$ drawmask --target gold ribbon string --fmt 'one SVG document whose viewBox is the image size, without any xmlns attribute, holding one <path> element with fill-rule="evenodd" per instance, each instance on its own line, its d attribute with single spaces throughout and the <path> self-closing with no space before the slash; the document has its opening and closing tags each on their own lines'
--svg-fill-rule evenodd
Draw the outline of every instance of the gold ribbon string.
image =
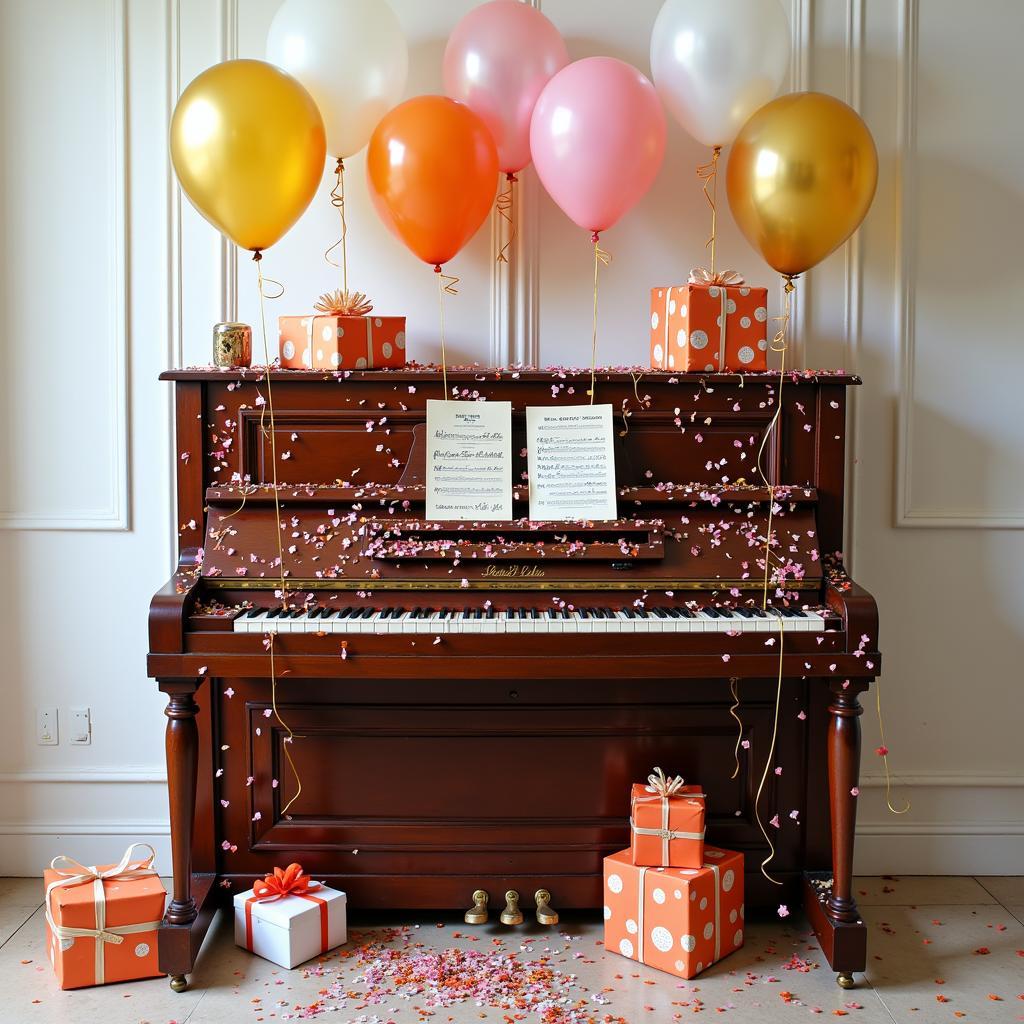
<svg viewBox="0 0 1024 1024">
<path fill-rule="evenodd" d="M 718 163 L 722 146 L 713 146 L 711 160 L 698 166 L 697 171 L 698 178 L 703 180 L 703 193 L 711 209 L 711 233 L 705 244 L 705 248 L 710 250 L 711 276 L 715 275 L 716 257 L 717 201 L 717 185 Z"/>
<path fill-rule="evenodd" d="M 509 260 L 508 254 L 515 236 L 514 205 L 514 187 L 518 180 L 514 173 L 506 173 L 506 187 L 496 198 L 496 208 L 500 218 L 508 223 L 508 238 L 500 248 L 496 258 L 496 262 L 508 264 Z"/>
<path fill-rule="evenodd" d="M 730 715 L 733 717 L 737 724 L 737 736 L 734 751 L 734 759 L 735 763 L 734 770 L 730 778 L 733 779 L 737 778 L 740 770 L 740 766 L 738 752 L 742 743 L 743 733 L 743 723 L 737 711 L 740 706 L 740 698 L 738 692 L 738 677 L 730 677 L 729 682 L 731 695 L 733 699 L 733 703 L 729 710 Z"/>
<path fill-rule="evenodd" d="M 765 568 L 762 599 L 762 609 L 766 609 L 770 568 L 774 497 L 775 486 L 768 481 L 763 466 L 763 454 L 768 441 L 780 418 L 782 407 L 782 398 L 785 375 L 785 359 L 787 348 L 786 336 L 791 314 L 791 296 L 795 288 L 795 276 L 783 275 L 785 280 L 783 313 L 779 317 L 771 318 L 779 322 L 779 327 L 770 344 L 771 351 L 781 353 L 780 370 L 775 412 L 763 436 L 758 452 L 756 466 L 759 474 L 769 493 L 767 528 L 765 544 Z"/>
<path fill-rule="evenodd" d="M 599 233 L 594 231 L 591 238 L 594 248 L 593 310 L 591 384 L 589 392 L 591 405 L 594 404 L 596 389 L 596 360 L 598 316 L 599 270 L 601 265 L 608 266 L 612 259 L 611 254 L 600 247 L 599 240 Z"/>
<path fill-rule="evenodd" d="M 344 167 L 343 159 L 338 158 L 335 167 L 336 183 L 330 194 L 332 204 L 339 212 L 341 227 L 341 238 L 325 251 L 324 258 L 329 264 L 342 270 L 342 290 L 345 295 L 348 291 L 347 264 L 347 227 L 345 206 Z M 340 246 L 341 250 L 341 264 L 335 262 L 331 257 L 331 252 Z"/>
<path fill-rule="evenodd" d="M 276 634 L 270 632 L 268 649 L 270 656 L 272 707 L 275 719 L 288 735 L 282 744 L 283 749 L 297 787 L 296 791 L 281 811 L 281 817 L 286 816 L 290 808 L 300 796 L 302 791 L 302 785 L 301 778 L 293 759 L 290 748 L 294 739 L 294 733 L 283 719 L 279 712 L 276 698 L 277 692 L 277 680 L 274 651 L 274 643 Z"/>
<path fill-rule="evenodd" d="M 442 268 L 439 264 L 434 266 L 434 271 L 437 276 L 438 282 L 439 311 L 440 315 L 440 336 L 442 371 L 445 400 L 449 400 L 447 377 L 445 311 L 444 295 L 455 296 L 459 293 L 456 286 L 461 280 L 457 277 L 448 275 L 443 272 Z"/>
<path fill-rule="evenodd" d="M 880 689 L 881 685 L 880 677 L 875 680 L 876 705 L 883 762 L 885 775 L 886 791 L 886 803 L 890 812 L 896 815 L 906 814 L 911 808 L 910 800 L 905 800 L 905 806 L 901 809 L 896 809 L 893 805 L 891 798 L 891 777 L 888 759 L 888 749 L 886 744 L 881 703 L 881 694 Z"/>
<path fill-rule="evenodd" d="M 266 368 L 267 400 L 264 407 L 269 411 L 270 427 L 269 431 L 272 462 L 272 481 L 274 490 L 275 528 L 279 558 L 280 593 L 282 608 L 287 609 L 280 500 L 278 483 L 275 420 L 273 403 L 271 377 L 272 372 L 267 337 L 264 299 L 279 296 L 267 296 L 264 289 L 265 280 L 262 273 L 262 253 L 257 250 L 252 258 L 256 262 L 260 309 L 262 341 Z M 281 717 L 277 707 L 276 696 L 277 681 L 274 654 L 275 633 L 269 633 L 269 644 L 273 711 L 280 725 L 288 734 L 288 741 L 284 744 L 285 754 L 297 786 L 297 791 L 282 812 L 283 816 L 302 792 L 302 783 L 289 749 L 294 734 Z M 261 432 L 264 432 L 261 409 Z"/>
<path fill-rule="evenodd" d="M 779 653 L 777 683 L 771 744 L 765 762 L 764 768 L 756 794 L 754 805 L 755 817 L 759 827 L 769 847 L 769 855 L 761 862 L 760 869 L 764 877 L 773 884 L 782 886 L 783 882 L 772 877 L 767 870 L 767 865 L 775 858 L 775 848 L 762 820 L 759 809 L 759 803 L 765 783 L 772 765 L 777 739 L 783 676 L 784 636 L 784 617 L 774 608 L 770 610 L 779 618 Z"/>
</svg>

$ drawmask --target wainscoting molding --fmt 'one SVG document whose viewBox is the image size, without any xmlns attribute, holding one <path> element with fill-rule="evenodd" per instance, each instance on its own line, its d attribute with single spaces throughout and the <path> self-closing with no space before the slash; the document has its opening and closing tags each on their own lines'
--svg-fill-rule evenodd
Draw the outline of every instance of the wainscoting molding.
<svg viewBox="0 0 1024 1024">
<path fill-rule="evenodd" d="M 90 415 L 109 415 L 109 499 L 105 506 L 92 508 L 0 509 L 0 529 L 64 531 L 126 531 L 130 529 L 130 481 L 128 419 L 130 400 L 127 372 L 130 331 L 127 283 L 127 260 L 130 214 L 128 199 L 127 0 L 110 0 L 108 12 L 109 26 L 110 89 L 109 118 L 106 134 L 110 144 L 112 173 L 109 202 L 110 244 L 105 255 L 107 267 L 109 332 L 106 351 L 96 351 L 97 360 L 106 358 L 111 403 L 105 410 L 102 403 L 94 404 Z M 96 259 L 104 259 L 103 253 L 96 253 Z"/>
<path fill-rule="evenodd" d="M 917 227 L 916 195 L 917 135 L 917 93 L 919 66 L 919 46 L 920 0 L 901 0 L 898 28 L 897 116 L 899 201 L 900 215 L 896 284 L 895 327 L 899 373 L 895 502 L 895 522 L 898 527 L 933 528 L 1024 529 L 1024 509 L 995 510 L 978 507 L 922 507 L 915 504 L 912 493 L 913 466 L 916 339 Z"/>
</svg>

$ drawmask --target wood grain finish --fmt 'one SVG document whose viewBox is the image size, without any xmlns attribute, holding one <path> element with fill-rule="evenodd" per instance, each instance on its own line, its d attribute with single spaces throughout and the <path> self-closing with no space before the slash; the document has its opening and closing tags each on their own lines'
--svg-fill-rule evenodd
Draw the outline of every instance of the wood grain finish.
<svg viewBox="0 0 1024 1024">
<path fill-rule="evenodd" d="M 344 641 L 337 634 L 281 634 L 274 640 L 277 706 L 296 737 L 291 748 L 304 788 L 287 816 L 281 812 L 297 786 L 284 757 L 284 733 L 273 714 L 269 658 L 260 635 L 232 632 L 233 607 L 274 604 L 276 543 L 261 370 L 174 372 L 178 414 L 181 565 L 152 602 L 149 671 L 169 695 L 168 749 L 175 883 L 160 955 L 168 974 L 187 975 L 208 922 L 205 908 L 290 859 L 348 892 L 350 907 L 464 909 L 481 887 L 497 906 L 505 890 L 548 890 L 559 909 L 600 907 L 602 856 L 626 845 L 629 786 L 657 764 L 701 782 L 709 794 L 708 840 L 746 853 L 747 906 L 754 912 L 801 899 L 805 871 L 835 878 L 828 898 L 807 906 L 834 968 L 846 972 L 864 968 L 851 879 L 860 693 L 881 669 L 875 601 L 824 558 L 842 547 L 845 391 L 857 378 L 834 374 L 787 377 L 779 426 L 767 447 L 770 480 L 784 491 L 774 521 L 778 552 L 796 567 L 787 578 L 798 602 L 828 609 L 827 633 L 786 635 L 779 739 L 761 810 L 782 811 L 772 887 L 757 870 L 766 850 L 752 808 L 770 739 L 779 655 L 757 634 L 493 636 L 359 635 Z M 753 463 L 777 396 L 778 380 L 770 376 L 599 373 L 597 397 L 615 408 L 619 525 L 563 526 L 544 556 L 531 524 L 443 532 L 422 520 L 425 401 L 441 395 L 440 373 L 414 369 L 382 373 L 273 372 L 276 436 L 291 604 L 550 608 L 553 600 L 605 607 L 759 602 L 767 500 Z M 464 398 L 512 401 L 517 514 L 526 515 L 525 407 L 580 402 L 590 373 L 526 371 L 450 371 Z M 513 591 L 487 583 L 486 564 L 542 567 Z M 745 738 L 735 779 L 729 677 L 738 679 Z M 613 557 L 620 536 L 634 538 L 635 557 Z M 398 557 L 411 536 L 427 557 Z M 584 550 L 567 547 L 580 532 Z"/>
</svg>

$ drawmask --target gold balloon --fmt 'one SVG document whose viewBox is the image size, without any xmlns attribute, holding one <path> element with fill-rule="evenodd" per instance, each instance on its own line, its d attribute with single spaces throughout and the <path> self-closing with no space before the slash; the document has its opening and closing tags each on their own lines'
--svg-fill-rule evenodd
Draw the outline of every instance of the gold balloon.
<svg viewBox="0 0 1024 1024">
<path fill-rule="evenodd" d="M 325 132 L 319 110 L 309 93 L 292 76 L 261 60 L 234 60 L 215 65 L 195 78 L 181 95 L 172 116 L 170 134 L 171 160 L 183 190 L 199 212 L 242 249 L 265 250 L 283 236 L 309 205 L 321 181 L 326 153 Z"/>
<path fill-rule="evenodd" d="M 821 261 L 851 236 L 865 217 L 875 192 L 878 168 L 877 152 L 869 130 L 857 113 L 842 101 L 820 93 L 806 92 L 779 97 L 758 110 L 745 124 L 734 143 L 727 168 L 727 188 L 730 208 L 744 235 L 778 273 L 797 276 Z"/>
</svg>

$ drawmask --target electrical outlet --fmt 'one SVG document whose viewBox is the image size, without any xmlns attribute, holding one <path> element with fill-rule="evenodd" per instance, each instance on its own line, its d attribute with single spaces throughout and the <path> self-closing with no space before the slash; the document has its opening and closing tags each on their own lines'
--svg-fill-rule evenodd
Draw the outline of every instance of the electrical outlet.
<svg viewBox="0 0 1024 1024">
<path fill-rule="evenodd" d="M 36 709 L 36 741 L 38 745 L 58 745 L 59 741 L 58 730 L 58 707 L 41 707 Z"/>
<path fill-rule="evenodd" d="M 89 707 L 70 707 L 68 711 L 68 742 L 73 745 L 89 745 L 91 741 L 91 712 Z"/>
</svg>

